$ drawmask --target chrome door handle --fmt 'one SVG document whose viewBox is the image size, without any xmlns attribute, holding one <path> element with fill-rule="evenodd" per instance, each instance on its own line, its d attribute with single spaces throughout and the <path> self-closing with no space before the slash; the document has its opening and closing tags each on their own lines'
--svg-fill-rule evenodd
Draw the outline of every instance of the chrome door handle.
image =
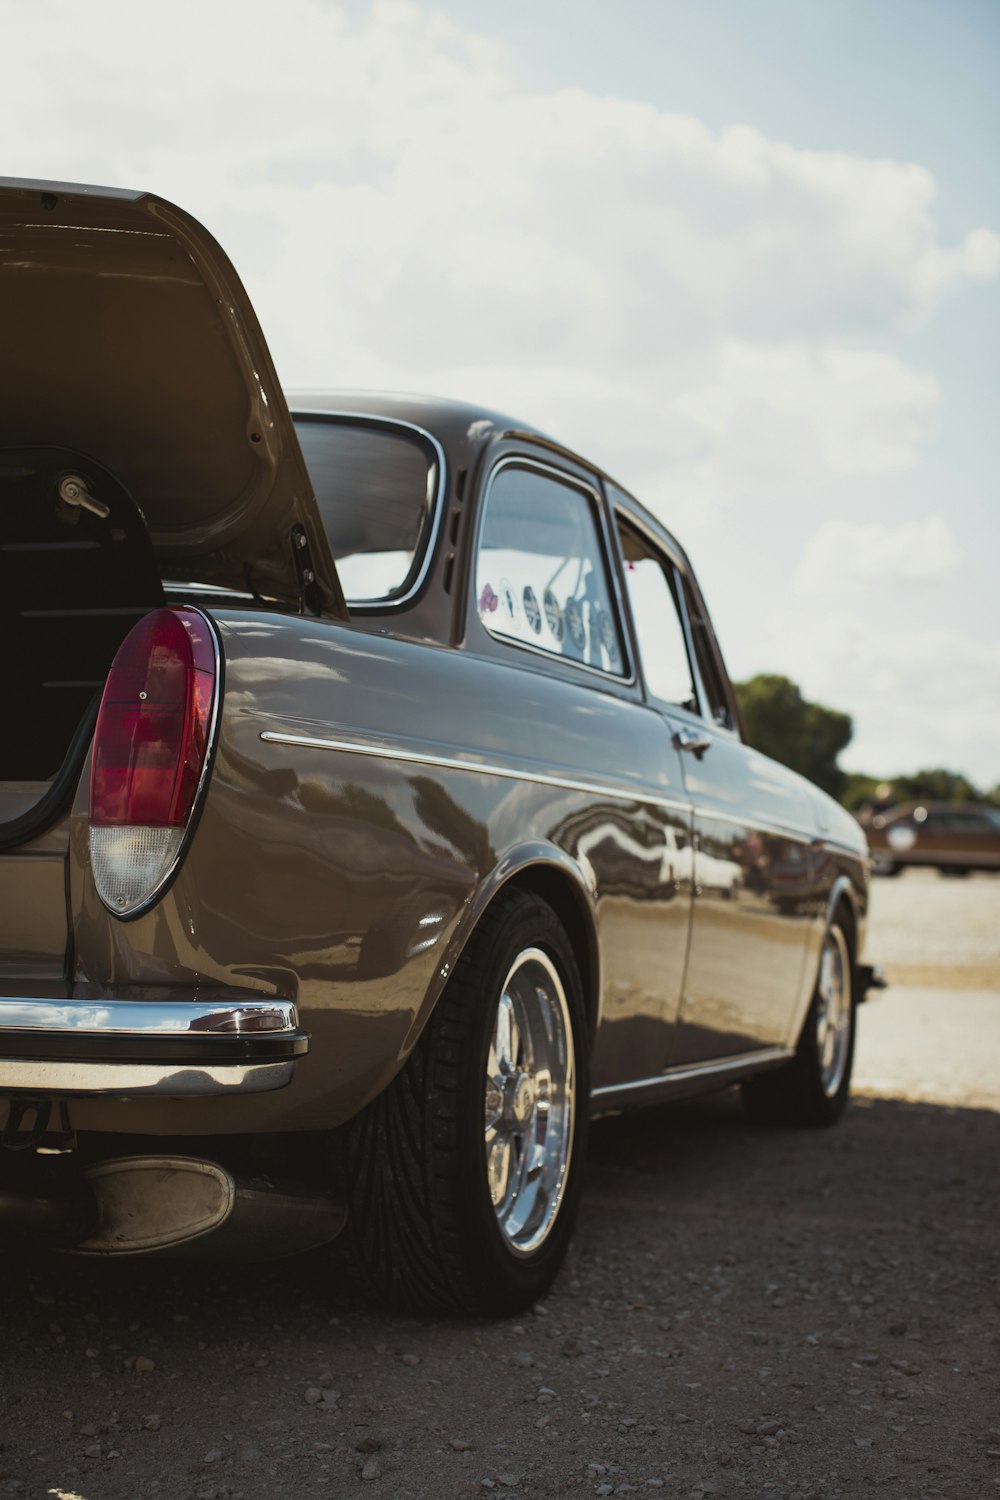
<svg viewBox="0 0 1000 1500">
<path fill-rule="evenodd" d="M 686 728 L 680 728 L 673 733 L 672 742 L 677 751 L 692 752 L 699 761 L 712 744 L 711 737 Z"/>
</svg>

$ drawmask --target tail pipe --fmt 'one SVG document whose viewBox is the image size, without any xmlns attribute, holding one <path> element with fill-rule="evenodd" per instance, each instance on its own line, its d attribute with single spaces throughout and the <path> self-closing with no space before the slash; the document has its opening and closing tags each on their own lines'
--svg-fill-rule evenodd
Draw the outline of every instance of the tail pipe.
<svg viewBox="0 0 1000 1500">
<path fill-rule="evenodd" d="M 82 1170 L 81 1193 L 49 1196 L 0 1191 L 0 1228 L 47 1241 L 69 1253 L 105 1257 L 156 1254 L 211 1258 L 271 1259 L 315 1248 L 337 1237 L 346 1221 L 346 1209 L 332 1197 L 305 1185 L 277 1182 L 267 1177 L 237 1177 L 220 1164 L 198 1158 L 174 1156 L 135 1156 L 100 1162 Z M 82 1196 L 90 1209 L 85 1221 L 79 1217 L 78 1199 Z"/>
</svg>

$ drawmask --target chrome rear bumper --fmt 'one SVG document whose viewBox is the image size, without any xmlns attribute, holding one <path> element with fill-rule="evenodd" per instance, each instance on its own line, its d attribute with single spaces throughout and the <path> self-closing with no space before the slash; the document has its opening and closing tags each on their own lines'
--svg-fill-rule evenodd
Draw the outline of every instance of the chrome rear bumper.
<svg viewBox="0 0 1000 1500">
<path fill-rule="evenodd" d="M 308 1051 L 309 1037 L 300 1028 L 294 1004 L 274 997 L 219 993 L 189 998 L 103 998 L 88 985 L 60 995 L 0 996 L 0 1093 L 185 1097 L 268 1091 L 282 1088 L 292 1080 L 296 1059 Z"/>
</svg>

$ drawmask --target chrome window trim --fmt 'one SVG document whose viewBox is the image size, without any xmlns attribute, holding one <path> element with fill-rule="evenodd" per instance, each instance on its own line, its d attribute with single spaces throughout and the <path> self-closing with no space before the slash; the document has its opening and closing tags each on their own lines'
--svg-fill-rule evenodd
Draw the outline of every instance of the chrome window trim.
<svg viewBox="0 0 1000 1500">
<path fill-rule="evenodd" d="M 691 803 L 680 798 L 668 798 L 643 788 L 626 789 L 580 778 L 566 777 L 523 769 L 496 762 L 480 762 L 372 742 L 308 735 L 283 731 L 264 730 L 260 732 L 260 739 L 267 742 L 288 744 L 430 766 L 440 769 L 461 771 L 498 778 L 521 781 L 646 805 L 651 805 L 682 813 L 689 819 L 693 811 Z"/>
<path fill-rule="evenodd" d="M 174 858 L 144 900 L 126 912 L 121 912 L 104 900 L 94 879 L 94 888 L 105 909 L 122 922 L 129 922 L 143 915 L 164 895 L 176 876 L 198 823 L 208 781 L 214 760 L 221 714 L 223 661 L 217 627 L 209 615 L 197 606 L 185 604 L 177 607 L 189 610 L 197 614 L 205 621 L 213 647 L 215 668 L 212 709 L 203 762 L 190 813 Z M 91 863 L 88 821 L 88 866 Z M 89 792 L 88 788 L 88 820 L 89 816 Z"/>
<path fill-rule="evenodd" d="M 381 416 L 376 413 L 331 409 L 297 408 L 289 411 L 294 425 L 296 419 L 309 420 L 317 418 L 380 427 L 394 427 L 416 435 L 428 443 L 435 455 L 438 482 L 428 491 L 427 502 L 430 513 L 430 524 L 418 571 L 405 593 L 391 596 L 379 596 L 357 599 L 344 596 L 350 610 L 370 610 L 379 612 L 400 607 L 411 602 L 421 589 L 430 571 L 441 530 L 447 483 L 447 466 L 443 446 L 431 432 L 417 424 L 394 417 Z"/>
<path fill-rule="evenodd" d="M 202 596 L 209 595 L 250 602 L 257 602 L 258 596 L 248 591 L 214 584 L 164 579 L 163 584 L 164 593 L 168 595 L 176 593 Z"/>
<path fill-rule="evenodd" d="M 617 568 L 613 565 L 616 555 L 608 526 L 606 512 L 599 489 L 584 479 L 529 455 L 507 454 L 499 459 L 487 475 L 478 509 L 471 559 L 468 615 L 477 621 L 490 639 L 546 660 L 579 670 L 605 683 L 627 686 L 638 686 L 629 633 L 623 628 L 622 602 L 617 585 Z M 599 545 L 603 546 L 603 561 L 613 603 L 617 610 L 616 624 L 626 672 L 614 673 L 493 631 L 479 615 L 476 593 L 476 571 L 480 549 L 482 532 L 491 491 L 497 475 L 507 467 L 529 468 L 580 492 L 593 506 L 596 516 Z"/>
</svg>

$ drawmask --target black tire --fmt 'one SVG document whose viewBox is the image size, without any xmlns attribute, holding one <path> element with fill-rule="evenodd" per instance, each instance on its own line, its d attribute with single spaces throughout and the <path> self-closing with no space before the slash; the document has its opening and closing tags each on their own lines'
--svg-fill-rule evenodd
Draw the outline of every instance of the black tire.
<svg viewBox="0 0 1000 1500">
<path fill-rule="evenodd" d="M 580 974 L 569 939 L 552 909 L 538 898 L 514 889 L 500 892 L 474 931 L 414 1051 L 392 1085 L 334 1137 L 336 1177 L 348 1203 L 348 1222 L 334 1250 L 357 1292 L 369 1300 L 400 1310 L 503 1316 L 525 1309 L 549 1288 L 564 1259 L 576 1213 L 585 1163 L 589 1082 L 587 1034 Z M 503 1132 L 534 1131 L 543 1114 L 542 1145 L 529 1136 L 548 1163 L 544 1141 L 563 1145 L 568 1159 L 523 1180 L 522 1205 L 537 1200 L 537 1212 L 547 1212 L 533 1231 L 530 1219 L 517 1242 L 515 1214 L 502 1221 L 492 1195 L 499 1175 L 509 1189 L 518 1157 L 512 1144 L 506 1154 L 507 1174 L 487 1175 L 487 1141 L 484 1126 L 488 1062 L 496 1073 L 498 1017 L 503 1007 L 510 1039 L 511 998 L 502 996 L 505 986 L 512 993 L 518 985 L 554 1033 L 568 1020 L 565 1054 L 570 1108 L 557 1104 L 558 1084 L 547 1087 L 533 1071 L 523 1086 L 517 1068 L 506 1075 L 499 1118 Z M 555 994 L 551 1011 L 542 1008 L 545 985 Z M 553 1102 L 539 1109 L 535 1094 Z M 527 1125 L 519 1116 L 533 1110 Z M 557 1064 L 546 1073 L 555 1080 Z"/>
<path fill-rule="evenodd" d="M 747 1079 L 740 1085 L 744 1107 L 750 1118 L 760 1123 L 787 1126 L 827 1126 L 837 1121 L 845 1109 L 849 1095 L 855 1044 L 857 1008 L 857 985 L 850 931 L 845 918 L 838 911 L 825 935 L 816 984 L 794 1058 L 779 1068 Z M 845 987 L 830 1026 L 831 983 L 839 982 Z"/>
</svg>

